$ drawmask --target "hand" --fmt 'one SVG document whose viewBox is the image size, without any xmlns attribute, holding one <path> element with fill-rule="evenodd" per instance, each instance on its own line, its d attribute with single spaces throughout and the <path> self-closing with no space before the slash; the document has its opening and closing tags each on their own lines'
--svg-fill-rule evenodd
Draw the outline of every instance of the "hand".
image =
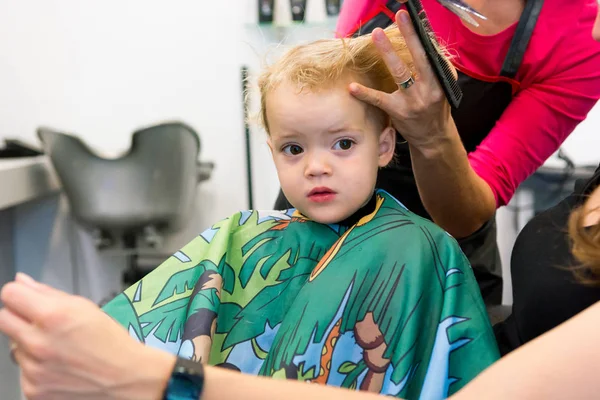
<svg viewBox="0 0 600 400">
<path fill-rule="evenodd" d="M 14 346 L 14 356 L 21 369 L 21 383 L 24 394 L 29 399 L 160 399 L 175 361 L 174 356 L 147 347 L 131 338 L 126 330 L 105 314 L 93 303 L 83 298 L 70 295 L 37 282 L 24 274 L 17 274 L 16 281 L 6 284 L 0 293 L 0 297 L 6 308 L 0 309 L 0 331 L 9 337 Z"/>
<path fill-rule="evenodd" d="M 390 116 L 393 126 L 407 141 L 411 145 L 421 150 L 434 149 L 439 145 L 440 141 L 452 135 L 457 135 L 456 128 L 452 119 L 450 106 L 440 85 L 429 63 L 427 56 L 411 23 L 407 11 L 401 10 L 396 15 L 396 21 L 400 31 L 403 36 L 412 55 L 416 71 L 415 82 L 411 87 L 405 89 L 400 87 L 391 94 L 369 88 L 354 82 L 350 84 L 350 92 L 359 99 L 383 110 Z M 378 28 L 372 32 L 372 39 L 375 44 L 395 81 L 399 84 L 408 80 L 412 75 L 408 67 L 395 52 L 390 41 L 382 29 Z"/>
</svg>

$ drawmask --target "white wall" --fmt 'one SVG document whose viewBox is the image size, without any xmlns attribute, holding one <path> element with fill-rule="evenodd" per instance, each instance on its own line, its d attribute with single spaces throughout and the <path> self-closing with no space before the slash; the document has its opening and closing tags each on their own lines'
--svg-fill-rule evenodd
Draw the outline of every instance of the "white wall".
<svg viewBox="0 0 600 400">
<path fill-rule="evenodd" d="M 36 144 L 35 129 L 42 125 L 78 134 L 95 149 L 105 156 L 116 156 L 128 148 L 131 131 L 169 118 L 183 120 L 199 131 L 202 139 L 202 158 L 217 163 L 213 178 L 201 186 L 199 206 L 207 217 L 200 220 L 204 226 L 247 206 L 247 193 L 240 67 L 246 63 L 254 74 L 259 71 L 266 52 L 280 42 L 291 44 L 310 39 L 333 36 L 335 20 L 325 18 L 323 0 L 309 0 L 307 14 L 310 23 L 302 26 L 289 24 L 289 2 L 279 2 L 276 27 L 256 27 L 256 0 L 239 0 L 235 2 L 196 0 L 85 0 L 5 0 L 0 3 L 0 137 L 17 137 Z M 271 208 L 279 188 L 261 130 L 253 128 L 254 208 Z"/>
<path fill-rule="evenodd" d="M 199 186 L 196 209 L 185 229 L 169 238 L 162 250 L 167 253 L 178 248 L 216 221 L 248 206 L 241 78 L 241 65 L 248 65 L 254 75 L 260 70 L 266 52 L 279 42 L 290 44 L 319 37 L 332 37 L 335 20 L 324 20 L 324 11 L 309 4 L 309 25 L 298 26 L 282 20 L 289 11 L 279 9 L 276 27 L 257 27 L 255 1 L 249 0 L 237 7 L 223 1 L 189 0 L 162 1 L 150 0 L 5 0 L 0 3 L 0 138 L 13 137 L 37 144 L 36 129 L 42 125 L 78 134 L 103 156 L 117 156 L 129 148 L 131 132 L 143 126 L 171 119 L 183 120 L 199 131 L 202 142 L 202 158 L 217 163 L 212 178 Z M 89 233 L 77 228 L 70 235 L 68 208 L 62 201 L 58 211 L 45 207 L 55 220 L 48 250 L 29 273 L 67 291 L 79 292 L 95 300 L 103 298 L 118 287 L 123 260 L 95 252 Z M 277 178 L 262 130 L 252 127 L 254 208 L 267 209 L 272 207 L 279 188 Z M 83 281 L 74 286 L 68 276 L 74 268 L 80 268 L 79 276 Z M 77 261 L 68 257 L 77 248 Z M 258 100 L 256 96 L 251 105 L 256 112 Z M 24 262 L 22 268 L 27 268 L 31 262 Z"/>
<path fill-rule="evenodd" d="M 202 186 L 199 204 L 207 218 L 202 219 L 203 226 L 246 206 L 246 199 L 239 52 L 241 33 L 241 10 L 224 1 L 188 0 L 155 1 L 149 0 L 5 0 L 0 3 L 0 137 L 17 137 L 36 142 L 35 131 L 38 126 L 45 125 L 79 134 L 96 149 L 106 155 L 115 155 L 128 148 L 131 132 L 143 126 L 169 119 L 182 119 L 200 132 L 202 143 L 202 158 L 217 163 L 213 178 Z"/>
<path fill-rule="evenodd" d="M 571 158 L 577 166 L 598 165 L 600 161 L 600 103 L 597 103 L 595 107 L 590 111 L 587 117 L 575 130 L 564 143 L 562 147 L 563 151 Z M 546 164 L 554 166 L 561 166 L 565 163 L 552 157 Z"/>
</svg>

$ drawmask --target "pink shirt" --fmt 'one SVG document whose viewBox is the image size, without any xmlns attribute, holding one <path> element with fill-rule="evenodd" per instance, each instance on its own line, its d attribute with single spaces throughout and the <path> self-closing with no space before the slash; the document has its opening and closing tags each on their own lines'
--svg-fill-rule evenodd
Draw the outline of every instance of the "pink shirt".
<svg viewBox="0 0 600 400">
<path fill-rule="evenodd" d="M 507 204 L 518 186 L 553 154 L 567 137 L 582 120 L 600 97 L 600 44 L 594 41 L 591 34 L 598 6 L 597 0 L 546 0 L 522 63 L 515 79 L 521 83 L 520 89 L 493 129 L 477 148 L 469 154 L 469 160 L 476 173 L 488 183 L 494 193 L 498 207 Z M 516 24 L 495 35 L 485 36 L 475 34 L 464 25 L 460 19 L 440 5 L 436 0 L 421 0 L 424 6 L 433 28 L 440 40 L 456 58 L 453 62 L 478 75 L 494 77 L 499 74 L 516 28 Z M 386 1 L 346 0 L 338 24 L 338 34 L 344 36 L 377 5 Z"/>
</svg>

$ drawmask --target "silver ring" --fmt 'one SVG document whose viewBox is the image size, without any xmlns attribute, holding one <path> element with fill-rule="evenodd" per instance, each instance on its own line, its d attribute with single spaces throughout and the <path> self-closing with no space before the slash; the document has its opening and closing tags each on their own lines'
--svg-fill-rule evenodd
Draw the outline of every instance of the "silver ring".
<svg viewBox="0 0 600 400">
<path fill-rule="evenodd" d="M 415 82 L 414 78 L 411 76 L 406 81 L 399 83 L 398 82 L 398 86 L 403 89 L 407 89 L 411 87 Z"/>
</svg>

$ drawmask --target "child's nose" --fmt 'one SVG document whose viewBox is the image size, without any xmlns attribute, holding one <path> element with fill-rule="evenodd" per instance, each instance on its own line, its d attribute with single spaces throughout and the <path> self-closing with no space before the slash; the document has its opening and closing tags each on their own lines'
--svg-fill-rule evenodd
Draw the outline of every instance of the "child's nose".
<svg viewBox="0 0 600 400">
<path fill-rule="evenodd" d="M 309 154 L 305 158 L 306 162 L 305 169 L 305 176 L 307 177 L 325 175 L 330 175 L 332 171 L 328 156 L 325 152 L 316 152 Z"/>
</svg>

